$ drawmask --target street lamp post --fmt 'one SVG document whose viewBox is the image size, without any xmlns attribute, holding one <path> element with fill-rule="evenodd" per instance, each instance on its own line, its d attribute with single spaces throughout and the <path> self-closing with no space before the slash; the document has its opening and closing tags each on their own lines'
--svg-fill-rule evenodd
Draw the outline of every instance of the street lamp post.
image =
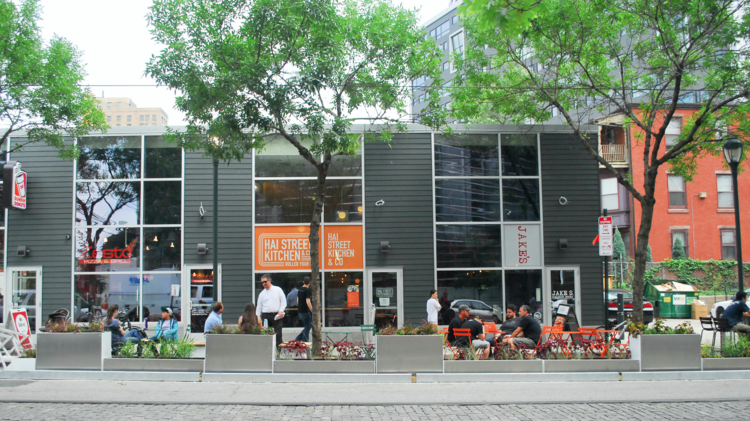
<svg viewBox="0 0 750 421">
<path fill-rule="evenodd" d="M 734 202 L 735 222 L 736 236 L 735 240 L 736 244 L 738 268 L 738 291 L 744 291 L 744 282 L 741 232 L 738 187 L 738 167 L 742 158 L 743 150 L 743 144 L 739 139 L 731 138 L 724 143 L 723 148 L 725 158 L 731 168 L 733 184 L 733 194 Z"/>
<path fill-rule="evenodd" d="M 219 161 L 215 157 L 213 160 L 213 237 L 213 251 L 212 249 L 213 265 L 212 277 L 213 285 L 213 303 L 218 302 L 219 279 L 218 262 L 218 173 Z M 220 139 L 214 136 L 215 137 L 211 137 L 211 142 L 217 147 L 221 147 L 222 143 Z"/>
</svg>

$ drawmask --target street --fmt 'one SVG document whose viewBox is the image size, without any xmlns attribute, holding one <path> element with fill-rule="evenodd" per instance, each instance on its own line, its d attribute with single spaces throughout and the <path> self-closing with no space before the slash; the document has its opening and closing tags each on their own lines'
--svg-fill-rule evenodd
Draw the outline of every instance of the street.
<svg viewBox="0 0 750 421">
<path fill-rule="evenodd" d="M 496 419 L 519 420 L 598 420 L 746 420 L 750 411 L 750 402 L 746 401 L 728 402 L 638 403 L 604 404 L 536 404 L 514 405 L 482 405 L 466 406 L 462 405 L 344 406 L 272 406 L 238 405 L 199 405 L 81 404 L 29 403 L 0 403 L 0 420 L 42 420 L 112 418 L 120 420 L 164 420 L 169 419 L 192 420 L 215 420 L 237 419 L 260 420 L 419 420 L 489 420 Z"/>
</svg>

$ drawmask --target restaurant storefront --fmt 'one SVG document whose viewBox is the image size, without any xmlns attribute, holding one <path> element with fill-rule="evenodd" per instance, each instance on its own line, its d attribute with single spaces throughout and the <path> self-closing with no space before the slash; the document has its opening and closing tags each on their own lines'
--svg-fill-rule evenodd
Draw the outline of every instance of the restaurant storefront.
<svg viewBox="0 0 750 421">
<path fill-rule="evenodd" d="M 507 304 L 532 306 L 534 316 L 549 324 L 553 301 L 569 300 L 584 323 L 595 323 L 602 289 L 599 257 L 589 242 L 595 235 L 598 206 L 597 166 L 564 127 L 487 126 L 477 129 L 456 128 L 461 137 L 449 137 L 412 125 L 408 133 L 395 135 L 391 144 L 367 143 L 355 155 L 334 157 L 328 176 L 320 237 L 321 294 L 323 327 L 334 330 L 358 330 L 362 324 L 397 325 L 420 323 L 426 316 L 424 303 L 433 287 L 456 306 L 464 303 L 488 317 L 502 319 Z M 115 128 L 105 135 L 77 139 L 82 156 L 74 162 L 60 160 L 47 145 L 33 145 L 11 158 L 21 161 L 29 175 L 29 208 L 8 211 L 8 230 L 0 235 L 8 261 L 3 291 L 4 307 L 23 305 L 37 316 L 37 329 L 46 315 L 57 308 L 69 308 L 77 322 L 100 316 L 116 303 L 132 322 L 158 321 L 162 308 L 170 306 L 182 327 L 199 333 L 211 307 L 214 287 L 225 306 L 224 322 L 231 324 L 261 291 L 260 276 L 270 273 L 274 284 L 283 289 L 289 303 L 284 323 L 290 336 L 301 326 L 296 310 L 296 291 L 310 273 L 309 222 L 314 204 L 316 171 L 285 139 L 269 137 L 266 147 L 247 156 L 243 161 L 219 166 L 219 244 L 211 244 L 213 210 L 211 160 L 198 153 L 186 152 L 165 141 L 160 128 Z M 220 272 L 213 274 L 212 252 L 218 253 Z M 14 253 L 20 245 L 32 250 L 25 257 Z"/>
</svg>

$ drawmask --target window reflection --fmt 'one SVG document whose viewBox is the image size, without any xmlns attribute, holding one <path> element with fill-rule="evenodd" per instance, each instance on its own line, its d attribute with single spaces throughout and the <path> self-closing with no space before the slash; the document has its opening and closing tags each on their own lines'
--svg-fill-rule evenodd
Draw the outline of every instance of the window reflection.
<svg viewBox="0 0 750 421">
<path fill-rule="evenodd" d="M 77 182 L 76 187 L 76 225 L 138 225 L 140 221 L 140 182 Z"/>
<path fill-rule="evenodd" d="M 103 272 L 126 271 L 139 271 L 139 228 L 109 228 L 101 227 L 76 230 L 76 272 Z"/>
<path fill-rule="evenodd" d="M 145 139 L 145 178 L 180 178 L 182 174 L 182 150 L 174 143 L 168 143 L 162 136 L 147 136 Z"/>
<path fill-rule="evenodd" d="M 441 300 L 447 291 L 447 300 L 451 305 L 452 310 L 440 312 L 440 324 L 448 324 L 456 314 L 458 306 L 464 304 L 469 306 L 473 314 L 480 318 L 490 321 L 498 322 L 502 319 L 503 309 L 502 271 L 474 270 L 470 271 L 438 271 L 438 295 Z"/>
<path fill-rule="evenodd" d="M 77 322 L 86 321 L 87 313 L 91 312 L 94 316 L 105 316 L 109 307 L 115 304 L 119 306 L 119 311 L 127 316 L 128 320 L 136 322 L 140 321 L 138 292 L 140 281 L 140 276 L 136 274 L 123 274 L 115 275 L 94 274 L 90 275 L 76 275 L 74 281 L 74 317 Z"/>
<path fill-rule="evenodd" d="M 181 181 L 145 181 L 144 186 L 144 223 L 149 225 L 162 224 L 181 224 L 181 210 L 182 202 Z"/>
<path fill-rule="evenodd" d="M 256 208 L 256 223 L 309 223 L 313 213 L 314 203 L 313 199 L 316 181 L 309 181 L 257 181 L 255 186 Z"/>
<path fill-rule="evenodd" d="M 359 180 L 329 180 L 326 184 L 325 215 L 324 222 L 357 222 L 362 221 L 362 182 Z"/>
<path fill-rule="evenodd" d="M 539 183 L 537 179 L 503 179 L 503 217 L 504 221 L 540 221 L 539 198 Z"/>
<path fill-rule="evenodd" d="M 141 156 L 141 137 L 130 136 L 132 137 L 83 137 L 78 142 L 78 146 L 81 151 L 78 161 L 77 179 L 129 179 L 140 178 Z"/>
<path fill-rule="evenodd" d="M 436 217 L 438 222 L 469 222 L 500 221 L 500 188 L 498 180 L 478 179 L 435 179 L 436 191 L 435 195 Z"/>
<path fill-rule="evenodd" d="M 167 274 L 152 273 L 143 275 L 142 308 L 142 316 L 144 320 L 155 321 L 161 320 L 161 313 L 166 308 L 172 309 L 174 319 L 178 322 L 182 320 L 181 309 L 181 305 L 180 274 Z M 173 286 L 178 286 L 174 289 L 179 293 L 176 295 L 172 295 L 173 290 Z"/>
<path fill-rule="evenodd" d="M 361 326 L 364 322 L 364 313 L 363 298 L 364 294 L 362 278 L 362 272 L 326 272 L 325 277 L 325 326 L 330 327 Z"/>
<path fill-rule="evenodd" d="M 438 268 L 450 268 L 461 267 L 468 268 L 491 267 L 502 267 L 500 232 L 500 225 L 436 225 L 437 264 Z"/>
<path fill-rule="evenodd" d="M 506 176 L 538 176 L 538 160 L 537 139 L 537 135 L 501 135 L 502 174 Z"/>
<path fill-rule="evenodd" d="M 317 176 L 317 170 L 313 165 L 300 155 L 297 149 L 287 140 L 279 135 L 265 138 L 265 147 L 256 153 L 255 162 L 256 177 L 306 177 Z M 306 137 L 301 140 L 301 144 L 310 150 L 313 145 L 313 141 L 310 138 Z"/>
<path fill-rule="evenodd" d="M 362 160 L 361 156 L 358 152 L 356 155 L 342 155 L 333 157 L 328 172 L 328 176 L 361 176 L 362 164 Z"/>
<path fill-rule="evenodd" d="M 144 238 L 143 242 L 144 244 L 144 270 L 154 270 L 158 269 L 167 270 L 181 270 L 181 228 L 144 228 L 143 232 Z"/>
<path fill-rule="evenodd" d="M 543 301 L 542 270 L 505 270 L 505 296 L 508 304 L 513 304 L 519 307 L 522 305 L 529 305 L 532 310 L 532 315 L 541 322 L 545 311 Z"/>
<path fill-rule="evenodd" d="M 499 176 L 499 156 L 497 135 L 465 135 L 460 137 L 435 135 L 435 176 Z"/>
</svg>

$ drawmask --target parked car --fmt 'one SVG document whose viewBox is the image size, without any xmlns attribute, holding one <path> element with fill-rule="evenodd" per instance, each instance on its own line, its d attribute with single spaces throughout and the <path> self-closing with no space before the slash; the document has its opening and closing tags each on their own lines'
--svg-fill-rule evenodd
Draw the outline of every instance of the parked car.
<svg viewBox="0 0 750 421">
<path fill-rule="evenodd" d="M 724 301 L 718 302 L 713 305 L 710 312 L 712 317 L 717 318 L 721 318 L 723 313 L 726 309 L 731 304 L 733 300 L 731 299 Z M 750 295 L 750 288 L 749 288 L 744 291 Z"/>
<path fill-rule="evenodd" d="M 617 319 L 617 311 L 618 307 L 617 298 L 617 294 L 623 294 L 624 302 L 624 311 L 626 319 L 632 317 L 633 309 L 633 292 L 625 289 L 610 289 L 608 296 L 608 317 L 611 322 L 616 323 Z M 643 323 L 651 323 L 654 319 L 653 304 L 644 298 L 643 301 Z"/>
<path fill-rule="evenodd" d="M 459 299 L 461 300 L 455 300 L 451 302 L 450 310 L 456 315 L 458 314 L 458 307 L 462 305 L 467 305 L 471 309 L 469 313 L 482 320 L 494 321 L 496 323 L 501 323 L 501 318 L 498 313 L 498 310 L 481 301 L 477 300 Z"/>
</svg>

